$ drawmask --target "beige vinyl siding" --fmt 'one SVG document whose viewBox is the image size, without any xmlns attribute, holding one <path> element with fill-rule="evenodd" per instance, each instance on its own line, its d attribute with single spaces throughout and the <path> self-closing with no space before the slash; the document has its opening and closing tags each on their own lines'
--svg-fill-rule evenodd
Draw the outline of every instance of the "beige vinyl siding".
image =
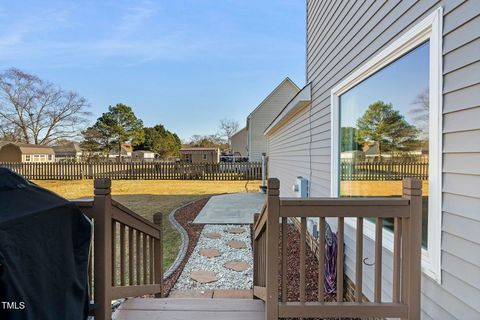
<svg viewBox="0 0 480 320">
<path fill-rule="evenodd" d="M 267 128 L 293 97 L 298 93 L 299 89 L 291 80 L 287 78 L 249 115 L 248 122 L 248 141 L 249 161 L 254 162 L 261 161 L 262 153 L 267 153 L 268 140 L 264 133 Z"/>
<path fill-rule="evenodd" d="M 426 275 L 422 276 L 422 319 L 480 319 L 480 240 L 479 235 L 480 226 L 480 103 L 480 0 L 424 1 L 319 1 L 307 0 L 307 82 L 311 82 L 312 94 L 312 105 L 297 115 L 269 138 L 269 175 L 281 179 L 281 196 L 293 196 L 292 185 L 298 175 L 311 179 L 311 196 L 330 196 L 330 94 L 333 87 L 441 5 L 444 9 L 443 34 L 443 169 L 442 265 L 442 283 L 438 284 Z M 346 226 L 346 274 L 354 280 L 354 265 L 352 259 L 355 255 L 354 229 Z M 383 299 L 391 300 L 391 254 L 384 250 L 384 276 Z M 364 267 L 364 293 L 371 298 L 373 294 L 373 268 Z M 364 247 L 365 257 L 374 258 L 373 242 L 365 237 Z"/>
</svg>

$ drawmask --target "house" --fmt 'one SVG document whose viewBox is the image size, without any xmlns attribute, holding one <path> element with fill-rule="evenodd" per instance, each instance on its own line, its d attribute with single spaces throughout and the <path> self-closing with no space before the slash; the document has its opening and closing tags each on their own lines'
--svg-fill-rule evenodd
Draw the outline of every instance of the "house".
<svg viewBox="0 0 480 320">
<path fill-rule="evenodd" d="M 131 144 L 126 144 L 126 143 L 121 145 L 121 151 L 119 156 L 119 152 L 118 147 L 113 148 L 110 152 L 109 154 L 109 158 L 111 159 L 122 158 L 131 159 L 133 150 L 133 148 Z"/>
<path fill-rule="evenodd" d="M 52 147 L 44 145 L 39 145 L 19 143 L 7 143 L 0 147 L 0 162 L 55 162 L 55 153 Z"/>
<path fill-rule="evenodd" d="M 132 160 L 136 161 L 140 161 L 149 162 L 154 161 L 155 157 L 155 153 L 151 151 L 145 150 L 134 150 L 132 154 Z"/>
<path fill-rule="evenodd" d="M 306 86 L 288 103 L 280 114 L 265 130 L 269 151 L 269 176 L 280 178 L 280 196 L 299 196 L 292 188 L 300 175 L 308 181 L 308 197 L 365 196 L 383 196 L 399 194 L 399 181 L 341 181 L 339 167 L 341 128 L 357 126 L 359 117 L 367 113 L 367 108 L 388 110 L 389 106 L 401 113 L 406 121 L 417 128 L 428 126 L 428 132 L 423 132 L 428 139 L 428 180 L 423 182 L 424 218 L 422 256 L 421 309 L 422 319 L 480 319 L 480 213 L 480 144 L 480 62 L 479 47 L 480 6 L 478 1 L 346 1 L 326 2 L 307 0 L 307 7 Z M 392 301 L 392 233 L 387 228 L 383 233 L 383 246 L 382 301 Z M 355 278 L 355 219 L 345 218 L 345 256 L 346 288 L 350 288 Z M 366 219 L 364 223 L 363 249 L 365 261 L 374 261 L 375 225 Z M 373 269 L 365 264 L 362 272 L 364 296 L 373 302 L 374 282 Z M 414 107 L 431 120 L 423 123 L 412 111 Z M 427 105 L 415 105 L 419 95 L 426 97 Z M 332 230 L 337 227 L 331 222 Z"/>
<path fill-rule="evenodd" d="M 180 160 L 189 163 L 219 163 L 220 159 L 220 150 L 217 148 L 192 147 L 191 147 L 185 147 L 180 150 Z"/>
<path fill-rule="evenodd" d="M 299 89 L 297 85 L 292 80 L 287 77 L 248 115 L 246 129 L 247 127 L 247 145 L 249 161 L 252 162 L 257 162 L 262 160 L 262 154 L 267 152 L 268 142 L 263 133 L 267 127 L 275 118 L 289 101 L 298 93 Z"/>
<path fill-rule="evenodd" d="M 52 147 L 55 153 L 55 158 L 57 162 L 62 161 L 80 161 L 83 155 L 83 153 L 79 143 L 75 142 L 70 142 L 68 143 Z"/>
<path fill-rule="evenodd" d="M 247 127 L 244 127 L 244 128 L 235 133 L 230 139 L 232 154 L 235 156 L 242 157 L 246 157 L 248 154 L 247 142 L 248 136 Z"/>
</svg>

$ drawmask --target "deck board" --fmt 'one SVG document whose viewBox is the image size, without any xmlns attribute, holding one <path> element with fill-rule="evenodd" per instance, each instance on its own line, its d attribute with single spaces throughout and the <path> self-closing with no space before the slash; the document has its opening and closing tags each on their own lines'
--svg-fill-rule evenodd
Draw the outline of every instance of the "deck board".
<svg viewBox="0 0 480 320">
<path fill-rule="evenodd" d="M 244 319 L 259 320 L 264 319 L 264 306 L 263 302 L 259 300 L 239 299 L 183 299 L 168 298 L 164 299 L 131 299 L 122 304 L 118 310 L 114 314 L 113 319 L 118 320 L 162 320 L 166 319 L 173 320 L 193 320 L 195 319 L 208 320 L 212 319 L 217 320 L 236 320 Z"/>
</svg>

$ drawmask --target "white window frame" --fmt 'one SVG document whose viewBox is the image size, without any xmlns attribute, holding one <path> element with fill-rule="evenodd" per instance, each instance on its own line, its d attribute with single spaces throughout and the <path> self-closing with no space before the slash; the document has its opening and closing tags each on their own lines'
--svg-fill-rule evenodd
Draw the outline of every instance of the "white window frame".
<svg viewBox="0 0 480 320">
<path fill-rule="evenodd" d="M 339 191 L 339 97 L 344 93 L 380 70 L 406 54 L 424 42 L 429 41 L 430 50 L 429 57 L 430 68 L 429 83 L 430 108 L 429 113 L 429 191 L 428 214 L 428 249 L 422 249 L 422 272 L 441 284 L 441 242 L 442 210 L 442 23 L 443 11 L 440 7 L 388 46 L 377 55 L 362 66 L 333 88 L 331 92 L 331 130 L 332 134 L 331 155 L 331 197 L 339 197 Z M 383 244 L 386 249 L 393 252 L 393 233 L 385 229 L 383 233 Z M 364 235 L 371 239 L 375 239 L 375 223 L 364 221 Z M 356 228 L 355 218 L 344 219 L 351 227 Z"/>
</svg>

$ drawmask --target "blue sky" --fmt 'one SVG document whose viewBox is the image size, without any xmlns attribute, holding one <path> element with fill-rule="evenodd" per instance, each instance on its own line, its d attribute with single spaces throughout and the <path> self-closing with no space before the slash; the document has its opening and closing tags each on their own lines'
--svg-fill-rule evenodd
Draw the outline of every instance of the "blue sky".
<svg viewBox="0 0 480 320">
<path fill-rule="evenodd" d="M 215 134 L 220 118 L 234 118 L 244 125 L 246 116 L 287 75 L 301 87 L 305 81 L 305 1 L 291 0 L 194 0 L 132 1 L 117 0 L 77 1 L 11 1 L 1 0 L 0 8 L 0 69 L 16 67 L 78 92 L 89 100 L 93 114 L 92 123 L 111 104 L 121 102 L 130 105 L 147 127 L 160 123 L 179 134 L 182 139 L 188 139 L 192 134 Z"/>
<path fill-rule="evenodd" d="M 411 110 L 418 107 L 414 102 L 417 96 L 429 88 L 429 44 L 425 43 L 373 75 L 345 93 L 340 97 L 341 119 L 342 126 L 348 126 L 355 127 L 358 119 L 363 116 L 369 105 L 377 101 L 382 101 L 392 104 L 394 109 L 399 110 L 408 122 L 421 128 L 422 123 L 416 123 L 418 115 L 414 114 Z"/>
</svg>

